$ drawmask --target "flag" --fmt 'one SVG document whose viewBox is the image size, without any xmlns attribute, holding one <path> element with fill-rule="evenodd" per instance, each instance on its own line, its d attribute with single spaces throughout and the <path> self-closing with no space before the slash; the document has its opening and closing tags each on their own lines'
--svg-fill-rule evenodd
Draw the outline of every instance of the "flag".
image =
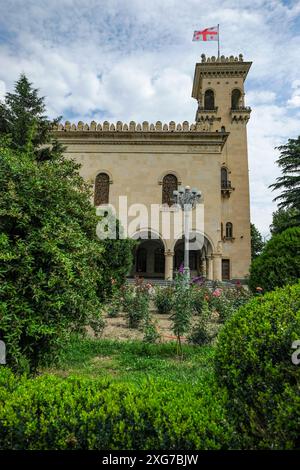
<svg viewBox="0 0 300 470">
<path fill-rule="evenodd" d="M 194 31 L 193 40 L 194 41 L 218 41 L 219 31 L 218 25 L 213 27 L 207 28 L 203 30 L 199 31 Z"/>
</svg>

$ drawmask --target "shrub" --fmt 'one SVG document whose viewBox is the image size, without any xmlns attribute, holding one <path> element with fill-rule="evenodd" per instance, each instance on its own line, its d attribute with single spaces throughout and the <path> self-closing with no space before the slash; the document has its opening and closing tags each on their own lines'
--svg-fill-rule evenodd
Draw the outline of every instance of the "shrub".
<svg viewBox="0 0 300 470">
<path fill-rule="evenodd" d="M 228 424 L 224 404 L 227 394 L 220 393 L 214 383 L 206 383 L 196 388 L 172 382 L 146 380 L 140 384 L 112 382 L 78 378 L 63 379 L 48 375 L 30 379 L 22 378 L 17 380 L 6 370 L 0 369 L 0 449 L 25 450 L 54 450 L 73 449 L 106 450 L 123 449 L 145 450 L 224 449 L 230 447 L 232 430 Z"/>
<path fill-rule="evenodd" d="M 158 313 L 163 314 L 170 314 L 173 306 L 174 298 L 174 289 L 171 287 L 156 287 L 154 297 L 154 303 Z"/>
<path fill-rule="evenodd" d="M 158 330 L 158 326 L 157 321 L 155 321 L 149 316 L 150 317 L 146 319 L 143 330 L 144 334 L 143 341 L 149 343 L 154 343 L 160 339 L 160 334 Z"/>
<path fill-rule="evenodd" d="M 209 320 L 211 316 L 211 312 L 207 302 L 203 300 L 202 309 L 198 314 L 196 322 L 193 326 L 191 331 L 188 337 L 188 342 L 198 345 L 202 345 L 209 344 L 214 336 L 209 331 Z"/>
<path fill-rule="evenodd" d="M 120 291 L 119 293 L 118 291 L 114 293 L 112 297 L 108 302 L 105 307 L 104 306 L 106 312 L 109 317 L 113 318 L 118 316 L 122 309 L 123 304 L 121 299 L 120 296 Z"/>
<path fill-rule="evenodd" d="M 173 313 L 170 317 L 172 321 L 172 329 L 177 338 L 177 354 L 182 355 L 182 350 L 181 337 L 189 331 L 190 327 L 193 310 L 192 295 L 192 289 L 189 285 L 188 279 L 184 273 L 178 273 L 175 279 L 175 285 L 174 300 Z"/>
<path fill-rule="evenodd" d="M 270 291 L 278 287 L 282 287 L 287 284 L 294 284 L 300 277 L 300 227 L 290 228 L 279 234 L 273 236 L 266 244 L 262 252 L 252 263 L 250 270 L 249 286 L 253 292 L 257 287 L 261 287 L 266 291 Z"/>
<path fill-rule="evenodd" d="M 128 322 L 129 328 L 138 328 L 143 320 L 147 319 L 149 315 L 149 309 L 150 297 L 149 290 L 152 286 L 149 284 L 145 284 L 142 279 L 137 278 L 134 286 L 130 285 L 125 285 L 122 291 L 123 299 L 123 309 L 126 315 Z"/>
<path fill-rule="evenodd" d="M 195 285 L 191 285 L 190 290 L 191 288 L 192 302 L 192 307 L 196 314 L 201 314 L 205 301 L 205 296 L 207 296 L 209 292 L 209 290 L 203 287 L 197 286 L 199 285 L 193 284 Z"/>
<path fill-rule="evenodd" d="M 300 400 L 299 396 L 300 376 L 300 367 L 293 364 L 291 360 L 293 341 L 300 338 L 300 283 L 298 283 L 255 298 L 235 312 L 225 325 L 218 338 L 218 345 L 215 360 L 216 374 L 221 385 L 225 386 L 228 391 L 228 398 L 229 414 L 234 418 L 238 433 L 242 436 L 242 446 L 247 447 L 284 449 L 288 448 L 300 448 Z"/>
</svg>

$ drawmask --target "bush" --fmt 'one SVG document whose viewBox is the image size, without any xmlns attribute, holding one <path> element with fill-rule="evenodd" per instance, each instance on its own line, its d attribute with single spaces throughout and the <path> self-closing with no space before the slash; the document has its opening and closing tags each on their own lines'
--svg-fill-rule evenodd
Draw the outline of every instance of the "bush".
<svg viewBox="0 0 300 470">
<path fill-rule="evenodd" d="M 225 325 L 218 338 L 218 345 L 215 360 L 216 374 L 221 385 L 227 387 L 228 395 L 229 414 L 234 419 L 238 434 L 242 437 L 241 445 L 246 448 L 287 449 L 300 447 L 300 399 L 299 395 L 300 377 L 300 367 L 293 364 L 291 358 L 293 351 L 291 347 L 293 342 L 300 337 L 300 283 L 255 298 L 235 312 Z"/>
<path fill-rule="evenodd" d="M 198 315 L 196 323 L 194 324 L 190 333 L 188 337 L 188 342 L 198 345 L 204 345 L 209 344 L 215 335 L 212 335 L 209 331 L 208 325 L 211 314 L 207 301 L 203 301 L 202 308 L 201 312 Z"/>
<path fill-rule="evenodd" d="M 174 302 L 173 313 L 170 317 L 172 321 L 172 328 L 173 332 L 176 336 L 177 340 L 177 354 L 182 357 L 183 354 L 181 341 L 181 337 L 185 334 L 189 332 L 192 318 L 193 310 L 193 306 L 192 289 L 189 284 L 189 280 L 185 273 L 178 273 L 175 279 Z"/>
<path fill-rule="evenodd" d="M 156 287 L 154 297 L 154 303 L 157 310 L 159 314 L 170 314 L 173 306 L 174 298 L 174 289 L 171 287 Z"/>
<path fill-rule="evenodd" d="M 205 297 L 209 295 L 209 290 L 204 287 L 193 284 L 195 285 L 191 285 L 190 290 L 191 288 L 192 302 L 192 307 L 196 314 L 201 314 L 205 301 Z"/>
<path fill-rule="evenodd" d="M 186 385 L 163 381 L 145 381 L 139 385 L 131 383 L 123 383 L 74 378 L 63 379 L 48 375 L 32 379 L 21 378 L 17 381 L 8 370 L 0 370 L 0 450 L 8 449 L 17 450 L 54 450 L 73 449 L 106 450 L 123 449 L 145 450 L 224 449 L 229 448 L 232 434 L 232 430 L 228 424 L 224 405 L 226 395 L 219 392 L 214 383 L 206 384 L 196 389 Z"/>
<path fill-rule="evenodd" d="M 150 297 L 149 290 L 152 286 L 149 284 L 145 284 L 142 279 L 137 278 L 134 286 L 130 285 L 123 286 L 122 296 L 123 294 L 123 309 L 126 315 L 128 322 L 129 328 L 138 328 L 143 320 L 144 321 L 148 318 L 149 314 L 149 309 Z"/>
<path fill-rule="evenodd" d="M 249 286 L 253 292 L 257 287 L 261 287 L 265 291 L 270 291 L 278 287 L 297 282 L 300 277 L 300 227 L 290 228 L 279 234 L 272 237 L 266 244 L 262 252 L 252 263 L 250 270 Z"/>
<path fill-rule="evenodd" d="M 96 227 L 99 220 L 90 202 L 90 191 L 78 172 L 80 167 L 75 162 L 64 159 L 60 154 L 53 154 L 51 159 L 41 163 L 36 162 L 33 154 L 10 150 L 5 143 L 0 141 L 0 338 L 6 342 L 8 364 L 16 369 L 34 369 L 44 360 L 55 357 L 62 344 L 68 341 L 69 335 L 73 332 L 83 332 L 89 322 L 100 318 L 101 301 L 109 294 L 106 279 L 119 278 L 119 271 L 123 277 L 124 267 L 120 266 L 112 249 L 108 253 L 105 243 L 96 238 Z M 129 252 L 127 240 L 111 240 L 117 243 L 116 251 Z"/>
</svg>

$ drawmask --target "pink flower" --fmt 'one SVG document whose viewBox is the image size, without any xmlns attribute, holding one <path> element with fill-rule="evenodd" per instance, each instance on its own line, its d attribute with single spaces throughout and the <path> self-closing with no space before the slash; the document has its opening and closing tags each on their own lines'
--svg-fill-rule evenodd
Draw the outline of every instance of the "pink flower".
<svg viewBox="0 0 300 470">
<path fill-rule="evenodd" d="M 220 297 L 222 293 L 222 289 L 218 288 L 217 289 L 216 288 L 212 294 L 214 297 Z"/>
</svg>

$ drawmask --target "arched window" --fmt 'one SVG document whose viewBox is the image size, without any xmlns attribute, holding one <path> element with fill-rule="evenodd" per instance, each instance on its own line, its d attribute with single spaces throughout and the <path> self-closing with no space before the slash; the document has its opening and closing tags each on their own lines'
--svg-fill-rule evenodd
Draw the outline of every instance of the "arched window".
<svg viewBox="0 0 300 470">
<path fill-rule="evenodd" d="M 227 168 L 223 167 L 221 169 L 221 188 L 227 188 L 228 178 L 228 172 Z"/>
<path fill-rule="evenodd" d="M 205 91 L 204 102 L 204 109 L 207 110 L 211 110 L 215 109 L 215 103 L 214 94 L 213 90 L 207 90 Z"/>
<path fill-rule="evenodd" d="M 95 181 L 94 202 L 95 206 L 98 206 L 102 204 L 108 204 L 109 200 L 109 176 L 105 173 L 99 173 L 96 177 Z"/>
<path fill-rule="evenodd" d="M 231 107 L 234 111 L 234 109 L 238 109 L 240 107 L 241 91 L 239 89 L 235 89 L 232 91 L 231 98 Z"/>
<path fill-rule="evenodd" d="M 137 249 L 136 264 L 136 271 L 139 272 L 145 273 L 147 270 L 147 251 L 145 248 L 141 247 Z"/>
<path fill-rule="evenodd" d="M 233 238 L 233 224 L 231 222 L 227 222 L 226 225 L 226 238 Z"/>
<path fill-rule="evenodd" d="M 154 254 L 154 269 L 155 273 L 164 273 L 165 269 L 165 264 L 164 249 L 159 247 L 155 249 Z"/>
<path fill-rule="evenodd" d="M 168 174 L 164 176 L 162 184 L 162 203 L 171 206 L 173 203 L 173 191 L 178 189 L 178 181 L 176 176 L 172 174 Z"/>
</svg>

